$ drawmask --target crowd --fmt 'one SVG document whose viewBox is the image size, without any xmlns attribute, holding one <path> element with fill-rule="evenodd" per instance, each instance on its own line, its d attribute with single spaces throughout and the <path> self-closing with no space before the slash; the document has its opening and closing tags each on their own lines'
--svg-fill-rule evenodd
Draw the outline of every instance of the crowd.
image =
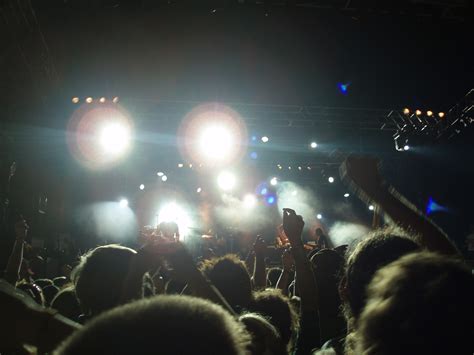
<svg viewBox="0 0 474 355">
<path fill-rule="evenodd" d="M 20 219 L 15 226 L 16 241 L 0 283 L 0 354 L 48 353 L 61 354 L 341 354 L 474 354 L 474 281 L 472 271 L 448 237 L 435 225 L 418 211 L 379 175 L 375 159 L 350 156 L 340 168 L 342 178 L 362 200 L 375 205 L 393 220 L 392 226 L 376 230 L 354 245 L 330 248 L 321 232 L 314 249 L 309 251 L 302 240 L 304 221 L 293 209 L 283 209 L 282 235 L 288 245 L 282 254 L 280 267 L 268 267 L 265 262 L 267 247 L 261 236 L 256 238 L 251 255 L 244 260 L 233 254 L 220 256 L 210 255 L 196 262 L 181 242 L 161 235 L 149 239 L 137 250 L 118 245 L 102 245 L 82 255 L 72 271 L 66 269 L 54 278 L 40 278 L 33 274 L 34 262 L 23 256 L 28 227 L 26 221 Z"/>
</svg>

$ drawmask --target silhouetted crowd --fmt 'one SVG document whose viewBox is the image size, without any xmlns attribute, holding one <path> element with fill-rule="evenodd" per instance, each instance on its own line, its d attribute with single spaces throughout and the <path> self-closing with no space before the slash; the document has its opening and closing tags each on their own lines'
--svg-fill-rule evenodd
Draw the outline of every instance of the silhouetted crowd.
<svg viewBox="0 0 474 355">
<path fill-rule="evenodd" d="M 269 267 L 266 262 L 268 246 L 262 237 L 256 236 L 252 250 L 245 259 L 234 254 L 216 255 L 208 253 L 196 261 L 180 240 L 177 228 L 149 231 L 140 236 L 140 247 L 134 249 L 118 245 L 102 245 L 82 255 L 72 269 L 65 266 L 57 277 L 47 278 L 39 271 L 43 261 L 26 254 L 27 221 L 20 219 L 15 226 L 16 241 L 0 281 L 0 354 L 50 353 L 59 354 L 377 354 L 474 354 L 474 280 L 472 270 L 445 233 L 424 216 L 380 176 L 375 159 L 350 156 L 340 168 L 341 177 L 364 202 L 373 204 L 391 220 L 390 226 L 381 226 L 354 244 L 331 248 L 328 239 L 318 230 L 316 242 L 309 245 L 302 240 L 304 221 L 293 209 L 284 209 L 278 242 L 281 264 Z"/>
</svg>

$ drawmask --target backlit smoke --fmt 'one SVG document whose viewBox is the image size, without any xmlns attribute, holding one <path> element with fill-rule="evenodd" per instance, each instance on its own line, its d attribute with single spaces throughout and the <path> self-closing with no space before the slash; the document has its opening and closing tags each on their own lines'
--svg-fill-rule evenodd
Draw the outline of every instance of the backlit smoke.
<svg viewBox="0 0 474 355">
<path fill-rule="evenodd" d="M 363 239 L 367 236 L 370 231 L 369 228 L 361 224 L 341 222 L 337 222 L 329 229 L 329 237 L 331 240 L 332 244 L 336 247 L 340 245 L 351 245 Z"/>
<path fill-rule="evenodd" d="M 277 184 L 278 207 L 282 215 L 282 208 L 290 208 L 295 210 L 297 214 L 301 215 L 305 222 L 305 226 L 308 227 L 315 223 L 317 214 L 321 212 L 319 200 L 317 199 L 312 191 L 304 188 L 292 182 L 284 181 Z"/>
<path fill-rule="evenodd" d="M 75 217 L 81 232 L 85 234 L 90 238 L 97 238 L 104 242 L 120 243 L 125 242 L 134 241 L 138 234 L 138 225 L 134 214 L 128 206 L 121 205 L 120 202 L 104 202 L 95 204 L 82 208 Z"/>
</svg>

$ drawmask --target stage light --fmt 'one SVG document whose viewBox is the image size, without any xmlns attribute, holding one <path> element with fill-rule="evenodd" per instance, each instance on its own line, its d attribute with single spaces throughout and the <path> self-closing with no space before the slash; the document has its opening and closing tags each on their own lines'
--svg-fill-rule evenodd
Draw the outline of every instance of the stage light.
<svg viewBox="0 0 474 355">
<path fill-rule="evenodd" d="M 235 144 L 234 139 L 231 133 L 226 127 L 220 126 L 211 126 L 203 129 L 200 135 L 198 148 L 200 152 L 208 162 L 221 162 L 227 159 L 232 153 Z"/>
<path fill-rule="evenodd" d="M 443 112 L 439 112 L 438 115 L 439 118 L 444 118 L 445 117 L 445 113 Z"/>
<path fill-rule="evenodd" d="M 290 166 L 288 166 L 288 170 L 291 170 L 293 168 Z"/>
<path fill-rule="evenodd" d="M 157 176 L 160 177 L 161 177 L 165 174 L 162 172 L 157 172 Z"/>
<path fill-rule="evenodd" d="M 267 136 L 263 136 L 262 138 L 261 136 L 261 140 L 263 143 L 267 143 L 269 140 L 269 138 Z"/>
<path fill-rule="evenodd" d="M 114 97 L 112 100 L 113 103 L 118 103 L 119 99 L 118 97 Z"/>
<path fill-rule="evenodd" d="M 99 100 L 100 103 L 105 103 L 106 102 L 106 98 L 105 97 L 101 97 Z"/>
<path fill-rule="evenodd" d="M 235 187 L 236 183 L 236 178 L 232 173 L 228 172 L 223 172 L 221 173 L 220 173 L 217 179 L 218 185 L 221 189 L 225 191 L 229 191 L 233 189 Z"/>
<path fill-rule="evenodd" d="M 260 190 L 260 194 L 262 195 L 266 195 L 268 193 L 268 189 L 265 187 L 264 187 Z"/>
<path fill-rule="evenodd" d="M 270 183 L 272 186 L 276 186 L 278 183 L 278 179 L 276 177 L 272 177 L 274 178 L 271 178 Z"/>
<path fill-rule="evenodd" d="M 266 203 L 269 205 L 273 205 L 276 201 L 276 200 L 275 196 L 271 195 L 266 198 Z"/>
<path fill-rule="evenodd" d="M 183 168 L 184 164 L 180 163 L 178 164 L 178 168 Z"/>
<path fill-rule="evenodd" d="M 429 117 L 433 116 L 433 112 L 430 110 L 428 110 L 426 114 L 427 114 L 428 118 Z"/>
<path fill-rule="evenodd" d="M 258 154 L 255 152 L 251 152 L 250 155 L 251 159 L 257 160 L 256 159 L 258 158 Z"/>
<path fill-rule="evenodd" d="M 168 180 L 167 176 L 165 175 L 164 174 L 161 178 L 162 181 L 165 182 Z"/>
<path fill-rule="evenodd" d="M 322 215 L 321 214 L 317 214 L 316 218 L 317 216 L 317 219 L 321 220 L 322 219 Z"/>
<path fill-rule="evenodd" d="M 349 193 L 345 193 L 344 196 L 346 198 L 347 198 L 351 195 Z"/>
<path fill-rule="evenodd" d="M 296 196 L 297 194 L 297 190 L 295 190 L 291 192 L 292 197 L 293 196 Z"/>
<path fill-rule="evenodd" d="M 129 128 L 124 125 L 116 123 L 110 123 L 103 126 L 100 132 L 99 140 L 102 147 L 105 152 L 112 155 L 118 155 L 124 152 L 128 147 L 130 143 L 130 132 Z"/>
<path fill-rule="evenodd" d="M 165 205 L 160 209 L 158 214 L 157 223 L 159 224 L 163 222 L 173 222 L 177 224 L 179 230 L 180 236 L 185 237 L 189 232 L 191 225 L 192 221 L 187 212 L 183 207 L 174 202 Z"/>
<path fill-rule="evenodd" d="M 244 206 L 247 208 L 251 208 L 255 206 L 257 202 L 257 200 L 255 196 L 251 194 L 249 194 L 245 196 L 243 200 Z"/>
<path fill-rule="evenodd" d="M 189 168 L 192 169 L 193 168 L 193 164 L 189 164 Z"/>
<path fill-rule="evenodd" d="M 253 142 L 256 142 L 257 140 L 257 135 L 256 137 L 255 135 L 251 137 L 251 141 Z"/>
<path fill-rule="evenodd" d="M 403 151 L 408 151 L 410 148 L 411 147 L 407 144 L 405 144 L 403 148 L 405 150 Z"/>
<path fill-rule="evenodd" d="M 415 112 L 417 116 L 418 116 L 422 115 L 422 111 L 420 110 L 416 110 Z"/>
<path fill-rule="evenodd" d="M 299 165 L 298 170 L 302 170 L 302 167 L 300 166 Z"/>
<path fill-rule="evenodd" d="M 311 148 L 314 149 L 318 147 L 316 146 L 318 146 L 316 142 L 311 142 L 310 145 Z"/>
<path fill-rule="evenodd" d="M 307 170 L 311 170 L 313 169 L 309 166 L 307 166 Z"/>
<path fill-rule="evenodd" d="M 129 207 L 128 206 L 129 203 L 127 199 L 122 199 L 119 201 L 119 205 L 122 209 L 123 208 Z"/>
<path fill-rule="evenodd" d="M 88 97 L 85 99 L 86 103 L 90 103 L 89 104 L 93 102 L 93 98 L 92 97 Z"/>
<path fill-rule="evenodd" d="M 369 205 L 368 208 L 371 212 L 372 211 L 374 210 L 374 206 L 373 205 Z"/>
<path fill-rule="evenodd" d="M 280 171 L 282 168 L 282 167 L 283 166 L 279 165 L 277 166 Z"/>
<path fill-rule="evenodd" d="M 72 99 L 72 103 L 76 104 L 79 103 L 80 100 L 79 97 L 73 97 Z"/>
<path fill-rule="evenodd" d="M 202 188 L 200 187 L 199 186 L 196 190 L 197 193 L 201 193 L 202 192 Z"/>
<path fill-rule="evenodd" d="M 328 179 L 329 184 L 330 183 L 334 183 L 334 177 L 330 176 Z"/>
<path fill-rule="evenodd" d="M 144 190 L 145 189 L 145 185 L 143 184 L 142 183 L 139 187 L 140 190 Z"/>
<path fill-rule="evenodd" d="M 410 112 L 409 108 L 405 108 L 404 107 L 403 112 L 405 115 L 409 115 L 410 113 Z"/>
</svg>

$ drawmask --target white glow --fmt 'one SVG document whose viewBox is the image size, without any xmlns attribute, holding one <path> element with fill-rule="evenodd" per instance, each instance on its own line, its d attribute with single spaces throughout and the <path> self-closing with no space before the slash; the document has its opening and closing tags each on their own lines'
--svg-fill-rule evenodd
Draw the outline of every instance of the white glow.
<svg viewBox="0 0 474 355">
<path fill-rule="evenodd" d="M 236 183 L 236 176 L 229 172 L 223 172 L 221 173 L 220 173 L 217 179 L 218 185 L 222 190 L 227 191 L 231 190 L 235 187 Z"/>
<path fill-rule="evenodd" d="M 316 218 L 317 216 L 317 219 L 322 219 L 322 215 L 321 214 L 317 214 Z"/>
<path fill-rule="evenodd" d="M 192 221 L 185 209 L 179 205 L 175 202 L 171 202 L 171 203 L 164 205 L 160 210 L 158 214 L 157 223 L 158 224 L 162 222 L 174 222 L 178 225 L 180 236 L 185 237 L 189 232 L 190 226 L 191 228 Z"/>
<path fill-rule="evenodd" d="M 157 176 L 160 177 L 161 177 L 165 174 L 162 172 L 157 172 Z"/>
<path fill-rule="evenodd" d="M 257 198 L 253 195 L 251 194 L 249 194 L 245 196 L 243 200 L 244 206 L 247 208 L 251 208 L 255 206 L 257 202 Z"/>
<path fill-rule="evenodd" d="M 263 136 L 261 139 L 261 140 L 263 143 L 267 143 L 269 140 L 269 139 L 267 136 Z"/>
<path fill-rule="evenodd" d="M 161 178 L 162 181 L 165 182 L 168 180 L 167 176 L 165 175 L 164 174 Z"/>
<path fill-rule="evenodd" d="M 201 187 L 198 187 L 196 191 L 197 193 L 201 193 L 202 189 Z"/>
<path fill-rule="evenodd" d="M 178 166 L 178 168 L 183 168 L 184 164 L 183 163 L 179 163 Z"/>
<path fill-rule="evenodd" d="M 276 186 L 278 183 L 278 179 L 275 177 L 274 177 L 270 180 L 270 184 L 273 186 Z"/>
<path fill-rule="evenodd" d="M 345 193 L 344 196 L 346 198 L 347 198 L 351 195 L 349 193 Z"/>
<path fill-rule="evenodd" d="M 316 142 L 311 142 L 310 147 L 313 149 L 317 148 L 317 146 L 318 146 Z"/>
<path fill-rule="evenodd" d="M 128 200 L 126 199 L 121 199 L 119 202 L 119 204 L 121 208 L 125 208 L 128 207 Z"/>
<path fill-rule="evenodd" d="M 140 190 L 144 190 L 145 189 L 145 185 L 143 184 L 142 183 L 139 187 Z"/>
<path fill-rule="evenodd" d="M 404 145 L 403 149 L 406 151 L 408 151 L 410 149 L 409 145 Z"/>
<path fill-rule="evenodd" d="M 117 123 L 109 123 L 111 124 L 104 125 L 101 130 L 99 136 L 99 140 L 100 144 L 105 152 L 109 154 L 116 155 L 123 153 L 129 147 L 130 141 L 130 133 L 129 129 L 125 126 Z"/>
<path fill-rule="evenodd" d="M 334 179 L 331 175 L 328 179 L 329 183 L 333 183 L 334 181 Z"/>
<path fill-rule="evenodd" d="M 371 211 L 375 210 L 374 209 L 374 206 L 373 205 L 369 205 L 368 209 Z"/>
<path fill-rule="evenodd" d="M 233 136 L 229 130 L 224 127 L 220 126 L 212 126 L 204 129 L 201 134 L 199 138 L 199 150 L 206 160 L 211 161 L 222 161 L 228 158 L 231 154 L 235 144 Z"/>
</svg>

